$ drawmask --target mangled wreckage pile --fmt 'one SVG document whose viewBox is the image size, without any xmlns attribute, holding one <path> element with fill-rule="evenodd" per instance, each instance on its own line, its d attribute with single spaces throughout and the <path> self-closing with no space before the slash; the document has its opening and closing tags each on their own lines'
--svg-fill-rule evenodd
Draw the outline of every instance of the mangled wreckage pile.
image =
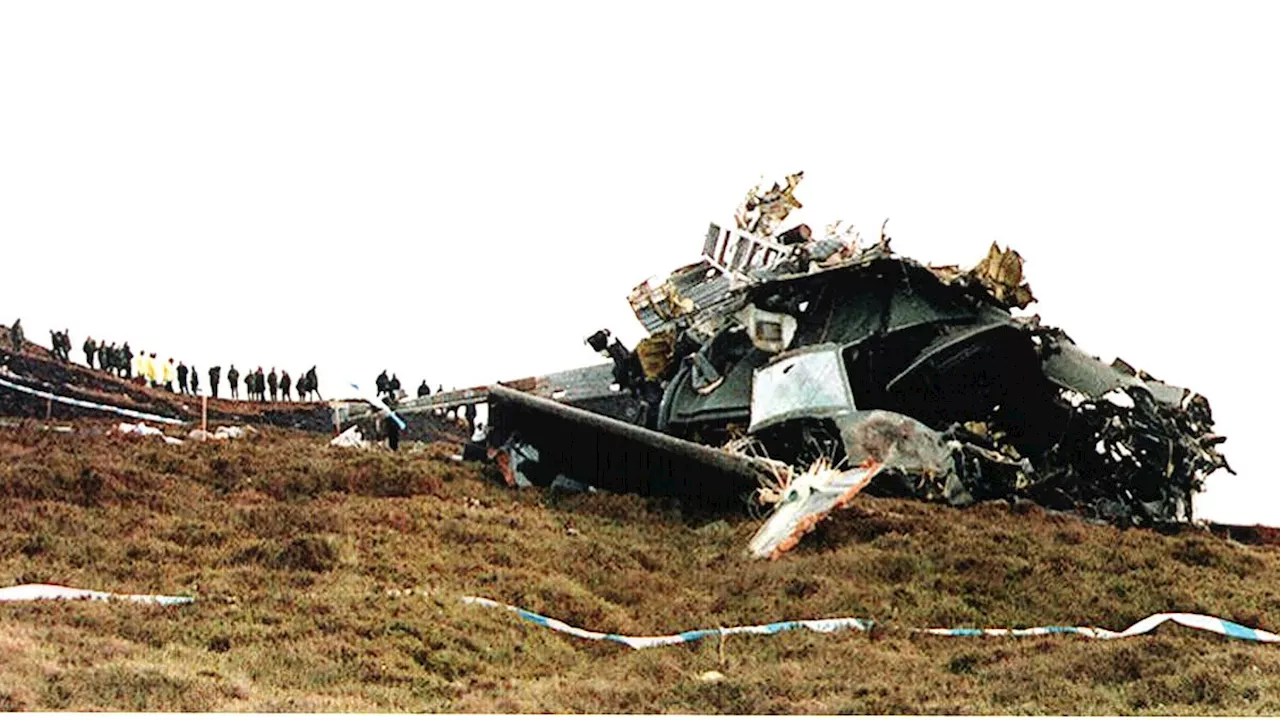
<svg viewBox="0 0 1280 720">
<path fill-rule="evenodd" d="M 587 343 L 611 359 L 604 381 L 613 385 L 596 393 L 511 384 L 486 387 L 491 407 L 488 447 L 507 477 L 544 485 L 565 477 L 612 490 L 681 496 L 724 506 L 748 499 L 773 505 L 775 512 L 751 544 L 755 555 L 776 558 L 818 520 L 860 491 L 965 505 L 984 500 L 1021 498 L 1125 526 L 1190 521 L 1192 496 L 1211 472 L 1227 466 L 1205 397 L 1157 380 L 1119 360 L 1107 365 L 1078 348 L 1063 331 L 1011 313 L 1034 302 L 1018 253 L 993 244 L 987 257 L 971 270 L 926 265 L 892 254 L 886 234 L 864 248 L 857 234 L 833 225 L 819 238 L 804 224 L 776 233 L 796 202 L 797 174 L 766 191 L 754 188 L 736 215 L 736 228 L 709 227 L 700 261 L 635 287 L 628 301 L 649 334 L 632 351 L 600 330 Z"/>
</svg>

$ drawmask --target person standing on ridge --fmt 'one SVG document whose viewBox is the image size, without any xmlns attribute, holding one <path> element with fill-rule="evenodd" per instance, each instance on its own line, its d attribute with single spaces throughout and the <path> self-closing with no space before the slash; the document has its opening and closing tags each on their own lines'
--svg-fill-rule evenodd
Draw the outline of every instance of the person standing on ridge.
<svg viewBox="0 0 1280 720">
<path fill-rule="evenodd" d="M 291 402 L 291 379 L 286 370 L 281 370 L 280 381 L 281 397 L 284 402 Z"/>
<path fill-rule="evenodd" d="M 195 396 L 199 396 L 199 376 L 198 372 L 194 366 L 191 366 L 189 370 L 190 374 L 190 386 L 191 394 Z"/>
<path fill-rule="evenodd" d="M 25 338 L 20 319 L 16 319 L 10 330 L 10 339 L 14 353 L 20 353 L 22 349 L 23 343 Z"/>
<path fill-rule="evenodd" d="M 270 394 L 270 398 L 273 403 L 278 401 L 278 390 L 279 386 L 277 373 L 274 366 L 267 377 L 267 382 Z"/>
<path fill-rule="evenodd" d="M 188 394 L 188 367 L 181 361 L 178 362 L 176 373 L 177 371 L 177 376 L 179 391 L 182 394 Z"/>
<path fill-rule="evenodd" d="M 238 399 L 238 383 L 241 375 L 232 363 L 227 373 L 227 378 L 230 388 L 231 399 Z"/>
<path fill-rule="evenodd" d="M 221 366 L 214 366 L 209 369 L 209 376 L 211 391 L 211 395 L 214 399 L 218 397 L 218 393 L 221 370 Z"/>
</svg>

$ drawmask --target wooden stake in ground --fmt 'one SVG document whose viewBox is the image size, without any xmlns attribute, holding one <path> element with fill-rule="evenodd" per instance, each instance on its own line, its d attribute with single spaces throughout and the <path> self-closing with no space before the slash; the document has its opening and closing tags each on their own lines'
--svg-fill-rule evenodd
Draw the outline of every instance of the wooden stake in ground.
<svg viewBox="0 0 1280 720">
<path fill-rule="evenodd" d="M 207 437 L 207 404 L 208 396 L 202 396 L 202 433 Z"/>
<path fill-rule="evenodd" d="M 49 420 L 51 418 L 52 400 L 51 398 L 46 398 L 46 420 Z"/>
</svg>

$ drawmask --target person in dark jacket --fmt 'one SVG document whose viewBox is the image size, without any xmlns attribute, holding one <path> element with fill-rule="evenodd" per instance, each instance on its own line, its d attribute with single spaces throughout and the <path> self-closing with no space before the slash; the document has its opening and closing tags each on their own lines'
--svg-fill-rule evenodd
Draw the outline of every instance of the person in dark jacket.
<svg viewBox="0 0 1280 720">
<path fill-rule="evenodd" d="M 383 424 L 389 447 L 393 451 L 398 451 L 400 436 L 400 428 L 395 418 L 390 415 L 386 415 L 381 419 Z M 396 400 L 392 397 L 388 397 L 385 401 L 388 407 L 394 410 L 396 407 Z"/>
<path fill-rule="evenodd" d="M 188 394 L 188 373 L 189 371 L 185 363 L 180 361 L 177 367 L 177 375 L 179 391 L 182 394 Z"/>
<path fill-rule="evenodd" d="M 238 399 L 238 385 L 240 377 L 239 371 L 235 367 L 233 363 L 229 369 L 227 375 L 227 379 L 230 387 L 231 399 Z"/>
<path fill-rule="evenodd" d="M 191 366 L 189 371 L 190 373 L 190 389 L 192 395 L 199 395 L 199 375 L 195 367 Z"/>
<path fill-rule="evenodd" d="M 280 381 L 281 397 L 283 401 L 290 402 L 291 400 L 291 378 L 286 370 L 281 370 Z"/>
<path fill-rule="evenodd" d="M 214 399 L 218 397 L 219 384 L 221 372 L 221 366 L 214 366 L 209 369 L 209 375 L 211 395 Z"/>
</svg>

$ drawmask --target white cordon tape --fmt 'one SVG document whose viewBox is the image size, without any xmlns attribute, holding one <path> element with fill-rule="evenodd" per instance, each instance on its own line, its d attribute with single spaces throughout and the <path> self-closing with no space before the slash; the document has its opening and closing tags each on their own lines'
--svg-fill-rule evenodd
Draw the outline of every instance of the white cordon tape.
<svg viewBox="0 0 1280 720">
<path fill-rule="evenodd" d="M 187 596 L 135 595 L 119 594 L 47 584 L 27 584 L 3 588 L 0 588 L 0 602 L 24 602 L 46 600 L 121 600 L 147 604 L 170 605 L 186 604 L 194 602 L 194 598 Z"/>
<path fill-rule="evenodd" d="M 541 626 L 584 639 L 613 641 L 635 649 L 639 649 L 685 643 L 712 637 L 740 634 L 764 635 L 799 629 L 827 633 L 845 629 L 870 630 L 873 621 L 855 618 L 835 618 L 777 622 L 763 625 L 697 630 L 664 636 L 628 636 L 584 630 L 542 615 L 484 598 L 464 596 L 462 602 L 492 608 L 505 609 Z M 1184 613 L 1163 613 L 1150 616 L 1119 632 L 1094 627 L 1072 626 L 1050 626 L 1020 629 L 928 628 L 913 631 L 936 635 L 959 637 L 990 636 L 1005 636 L 1018 637 L 1069 634 L 1095 639 L 1119 639 L 1147 633 L 1163 623 L 1168 622 L 1244 640 L 1269 643 L 1280 642 L 1280 636 L 1264 630 L 1249 628 L 1233 622 L 1210 616 Z"/>
<path fill-rule="evenodd" d="M 871 622 L 855 618 L 834 618 L 818 620 L 788 621 L 760 625 L 688 631 L 673 635 L 661 636 L 629 636 L 588 631 L 568 625 L 558 620 L 540 615 L 514 606 L 502 604 L 486 598 L 463 596 L 462 602 L 493 608 L 501 608 L 516 613 L 522 618 L 551 629 L 583 639 L 606 640 L 622 644 L 634 649 L 640 649 L 686 643 L 706 638 L 739 634 L 767 635 L 789 630 L 806 629 L 817 632 L 828 633 L 846 629 L 869 630 Z"/>
<path fill-rule="evenodd" d="M 143 412 L 60 396 L 43 391 L 12 383 L 0 377 L 0 386 L 6 387 L 43 398 L 70 405 L 106 411 L 129 417 L 170 424 L 181 425 L 184 421 Z"/>
<path fill-rule="evenodd" d="M 1166 622 L 1215 633 L 1238 639 L 1269 643 L 1280 642 L 1280 636 L 1264 630 L 1251 628 L 1213 616 L 1185 613 L 1163 613 L 1150 616 L 1135 623 L 1124 631 L 1118 632 L 1102 628 L 1075 626 L 1051 626 L 1021 629 L 1002 629 L 934 628 L 918 630 L 930 634 L 948 636 L 1006 636 L 1019 637 L 1055 634 L 1070 634 L 1105 640 L 1127 638 L 1147 633 Z"/>
</svg>

